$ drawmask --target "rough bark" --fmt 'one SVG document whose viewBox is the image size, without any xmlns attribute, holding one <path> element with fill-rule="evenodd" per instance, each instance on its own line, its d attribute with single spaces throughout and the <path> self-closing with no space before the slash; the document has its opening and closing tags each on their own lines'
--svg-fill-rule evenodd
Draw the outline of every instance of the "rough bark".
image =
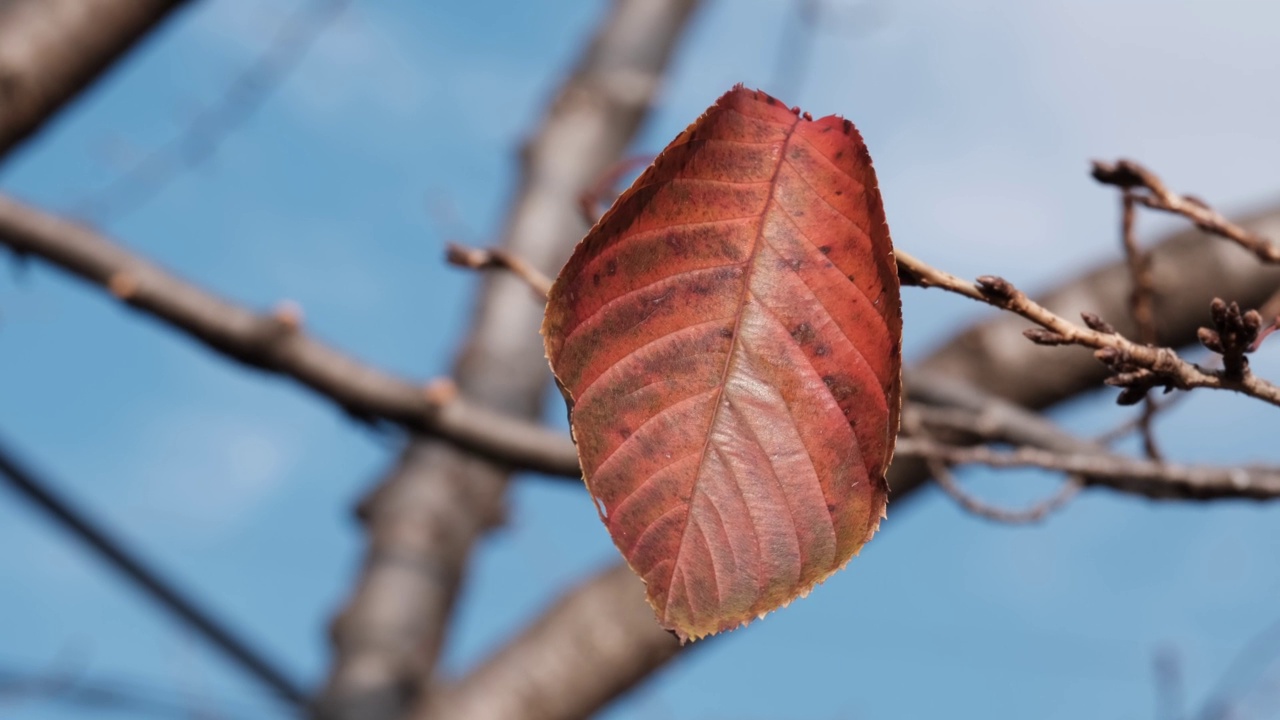
<svg viewBox="0 0 1280 720">
<path fill-rule="evenodd" d="M 335 659 L 320 709 L 325 718 L 400 718 L 430 681 L 472 545 L 482 532 L 499 519 L 508 470 L 442 443 L 421 440 L 409 449 L 400 466 L 363 506 L 370 537 L 369 550 L 356 592 L 333 625 Z M 506 224 L 502 248 L 547 274 L 555 274 L 585 230 L 578 210 L 580 197 L 620 158 L 645 115 L 696 0 L 618 0 L 585 54 L 551 106 L 540 130 L 523 149 L 522 180 Z M 521 280 L 507 273 L 487 274 L 468 337 L 454 367 L 457 384 L 463 395 L 479 404 L 517 417 L 537 418 L 549 378 L 539 334 L 542 308 Z"/>
</svg>

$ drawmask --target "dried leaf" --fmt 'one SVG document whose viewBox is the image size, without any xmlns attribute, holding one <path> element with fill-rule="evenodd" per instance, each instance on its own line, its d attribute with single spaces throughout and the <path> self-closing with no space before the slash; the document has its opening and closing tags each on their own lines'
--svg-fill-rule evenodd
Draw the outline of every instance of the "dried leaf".
<svg viewBox="0 0 1280 720">
<path fill-rule="evenodd" d="M 544 327 L 548 358 L 571 407 L 571 420 L 588 488 L 616 545 L 642 580 L 661 624 L 685 640 L 730 629 L 792 601 L 845 565 L 877 529 L 887 502 L 886 472 L 897 432 L 901 390 L 901 318 L 898 277 L 875 175 L 863 141 L 850 122 L 834 116 L 815 121 L 766 95 L 737 86 L 673 141 L 582 241 L 550 291 Z"/>
</svg>

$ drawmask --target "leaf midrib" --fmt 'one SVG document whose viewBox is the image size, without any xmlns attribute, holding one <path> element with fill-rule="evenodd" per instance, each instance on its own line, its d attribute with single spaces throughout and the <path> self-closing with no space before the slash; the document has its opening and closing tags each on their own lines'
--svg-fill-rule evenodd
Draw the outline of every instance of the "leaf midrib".
<svg viewBox="0 0 1280 720">
<path fill-rule="evenodd" d="M 774 202 L 787 150 L 802 119 L 796 115 L 779 148 L 777 162 L 769 181 L 769 191 L 759 214 L 759 225 L 750 251 L 743 263 L 746 267 L 743 277 L 742 289 L 736 305 L 738 310 L 734 323 L 730 348 L 721 374 L 713 406 L 712 414 L 705 433 L 706 437 L 701 452 L 690 493 L 684 526 L 681 532 L 678 548 L 667 584 L 667 596 L 663 604 L 664 621 L 669 618 L 671 598 L 674 592 L 674 578 L 676 570 L 680 566 L 693 517 L 693 500 L 697 495 L 712 442 L 712 432 L 719 420 L 723 405 L 722 401 L 730 370 L 738 353 L 741 336 L 740 330 L 750 291 L 751 281 L 758 266 L 757 260 L 765 230 L 765 218 Z M 740 112 L 729 107 L 730 112 Z M 717 592 L 717 603 L 721 599 Z"/>
</svg>

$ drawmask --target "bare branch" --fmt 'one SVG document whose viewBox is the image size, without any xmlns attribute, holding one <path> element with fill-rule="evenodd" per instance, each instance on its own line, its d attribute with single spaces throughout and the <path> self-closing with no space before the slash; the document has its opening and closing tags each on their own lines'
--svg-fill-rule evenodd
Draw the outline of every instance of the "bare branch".
<svg viewBox="0 0 1280 720">
<path fill-rule="evenodd" d="M 1081 475 L 1088 485 L 1095 485 L 1156 499 L 1190 499 L 1201 500 L 1242 498 L 1264 500 L 1280 497 L 1280 468 L 1260 467 L 1233 467 L 1225 468 L 1179 465 L 1132 458 L 1109 453 L 1065 453 L 1028 447 L 1002 451 L 986 446 L 958 447 L 919 437 L 899 438 L 897 453 L 905 457 L 930 458 L 950 464 L 981 464 L 999 468 L 1040 468 Z"/>
<path fill-rule="evenodd" d="M 1034 524 L 1042 521 L 1050 514 L 1062 508 L 1073 499 L 1084 486 L 1084 482 L 1075 476 L 1070 477 L 1056 493 L 1028 507 L 1020 509 L 1011 509 L 998 507 L 979 500 L 962 489 L 947 464 L 935 458 L 926 457 L 926 462 L 939 485 L 960 507 L 974 515 L 997 522 L 1008 524 Z"/>
<path fill-rule="evenodd" d="M 426 703 L 438 652 L 443 643 L 469 551 L 484 529 L 500 516 L 508 469 L 476 459 L 472 454 L 429 441 L 412 449 L 418 471 L 398 474 L 365 504 L 370 542 L 361 579 L 334 633 L 335 656 L 322 705 L 330 717 L 376 720 L 401 717 L 410 706 Z M 624 153 L 646 113 L 696 0 L 616 0 L 591 44 L 551 106 L 540 129 L 522 151 L 522 181 L 506 223 L 501 250 L 547 275 L 559 269 L 586 229 L 579 214 L 579 197 Z M 470 335 L 454 366 L 459 393 L 480 405 L 517 417 L 538 418 L 550 377 L 539 332 L 544 307 L 521 280 L 508 273 L 486 273 Z M 419 579 L 402 581 L 408 568 L 419 568 Z M 378 704 L 363 707 L 360 698 L 372 698 Z M 571 682 L 560 690 L 576 692 Z"/>
<path fill-rule="evenodd" d="M 450 243 L 446 251 L 446 260 L 453 265 L 474 270 L 498 269 L 510 272 L 525 282 L 537 295 L 545 300 L 549 293 L 553 282 L 549 277 L 517 256 L 499 249 L 483 249 L 466 247 L 458 244 Z"/>
<path fill-rule="evenodd" d="M 1204 231 L 1233 241 L 1251 252 L 1261 261 L 1267 263 L 1280 263 L 1280 247 L 1264 236 L 1232 222 L 1199 199 L 1174 193 L 1152 172 L 1134 161 L 1122 159 L 1113 164 L 1097 161 L 1093 163 L 1093 177 L 1100 182 L 1123 188 L 1126 194 L 1147 207 L 1180 215 L 1191 221 Z"/>
<path fill-rule="evenodd" d="M 153 29 L 174 10 L 184 5 L 183 0 L 9 0 L 0 4 L 0 158 L 4 156 L 35 132 L 64 105 L 90 84 L 131 47 Z"/>
<path fill-rule="evenodd" d="M 550 720 L 589 717 L 677 654 L 681 648 L 675 637 L 658 626 L 644 598 L 644 587 L 625 564 L 620 564 L 599 574 L 563 596 L 541 618 L 460 682 L 437 693 L 431 705 L 417 718 L 466 718 L 470 720 Z"/>
<path fill-rule="evenodd" d="M 914 405 L 904 408 L 902 427 L 904 434 L 937 440 L 938 431 L 963 435 L 975 435 L 984 442 L 1007 441 L 1019 434 L 1018 426 L 1006 427 L 1000 420 L 1016 418 L 1020 414 L 1032 415 L 1028 411 L 1015 409 L 999 418 L 981 417 L 985 412 L 956 408 Z M 962 509 L 983 518 L 1008 524 L 1029 524 L 1039 522 L 1050 514 L 1066 505 L 1085 484 L 1078 476 L 1071 476 L 1057 493 L 1026 508 L 1014 510 L 995 506 L 980 500 L 964 490 L 951 472 L 950 466 L 941 459 L 927 454 L 920 454 L 937 483 Z M 1054 429 L 1054 436 L 1067 433 Z M 999 400 L 992 400 L 989 405 L 1000 405 Z"/>
<path fill-rule="evenodd" d="M 1280 387 L 1256 377 L 1244 367 L 1230 365 L 1221 372 L 1208 370 L 1183 360 L 1172 349 L 1138 344 L 1117 333 L 1108 333 L 1071 323 L 1034 301 L 1003 278 L 985 275 L 972 283 L 931 267 L 902 250 L 896 250 L 900 272 L 921 287 L 935 287 L 968 297 L 1014 313 L 1041 327 L 1023 332 L 1032 341 L 1042 345 L 1079 345 L 1096 350 L 1095 357 L 1114 371 L 1108 382 L 1136 392 L 1120 394 L 1120 402 L 1141 400 L 1149 388 L 1161 386 L 1188 389 L 1201 387 L 1233 390 L 1275 405 L 1280 405 Z M 1230 315 L 1223 315 L 1224 323 L 1231 320 Z M 1253 328 L 1255 338 L 1260 326 Z M 1240 316 L 1238 306 L 1234 315 Z"/>
<path fill-rule="evenodd" d="M 197 114 L 178 135 L 148 153 L 109 185 L 72 203 L 68 213 L 103 224 L 148 202 L 178 175 L 203 163 L 231 133 L 248 121 L 284 81 L 289 74 L 304 58 L 314 43 L 349 4 L 351 0 L 306 0 L 283 23 L 265 50 L 244 70 L 239 73 L 220 96 Z"/>
<path fill-rule="evenodd" d="M 99 523 L 56 492 L 51 483 L 17 457 L 12 450 L 0 442 L 0 479 L 40 508 L 59 525 L 143 592 L 147 597 L 170 613 L 292 707 L 305 705 L 307 695 L 298 684 L 233 627 L 224 623 L 130 549 L 108 528 Z"/>
<path fill-rule="evenodd" d="M 576 448 L 564 434 L 484 408 L 462 397 L 443 398 L 437 391 L 375 370 L 309 336 L 301 329 L 301 311 L 286 305 L 275 313 L 259 314 L 226 301 L 168 273 L 83 226 L 48 214 L 0 195 L 0 242 L 18 254 L 43 259 L 109 291 L 127 305 L 158 319 L 227 356 L 249 366 L 292 378 L 333 401 L 358 419 L 391 421 L 421 433 L 442 437 L 498 461 L 519 467 L 578 478 Z"/>
<path fill-rule="evenodd" d="M 1122 244 L 1130 273 L 1132 286 L 1130 308 L 1131 316 L 1138 329 L 1138 340 L 1145 345 L 1153 345 L 1157 342 L 1154 306 L 1155 300 L 1155 288 L 1150 254 L 1142 251 L 1136 237 L 1136 211 L 1134 193 L 1127 188 L 1122 191 Z M 1141 436 L 1145 453 L 1152 459 L 1159 461 L 1162 457 L 1153 431 L 1153 422 L 1158 410 L 1157 401 L 1148 393 L 1145 398 L 1136 427 Z"/>
</svg>

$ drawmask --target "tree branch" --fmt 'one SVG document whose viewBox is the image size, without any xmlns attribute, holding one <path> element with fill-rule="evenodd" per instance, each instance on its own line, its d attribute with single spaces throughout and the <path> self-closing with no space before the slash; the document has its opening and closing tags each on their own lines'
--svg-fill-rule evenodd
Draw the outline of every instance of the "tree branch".
<svg viewBox="0 0 1280 720">
<path fill-rule="evenodd" d="M 904 457 L 917 457 L 938 460 L 948 464 L 981 464 L 997 468 L 1040 468 L 1080 475 L 1087 485 L 1101 486 L 1154 499 L 1241 499 L 1268 500 L 1280 497 L 1280 469 L 1263 467 L 1218 467 L 1188 466 L 1127 457 L 1107 452 L 1067 453 L 1028 447 L 1002 451 L 983 445 L 960 447 L 921 437 L 904 437 L 899 439 L 897 452 Z"/>
<path fill-rule="evenodd" d="M 46 260 L 108 291 L 134 309 L 154 317 L 236 361 L 258 369 L 287 376 L 329 398 L 353 416 L 365 420 L 387 420 L 421 433 L 440 436 L 495 460 L 528 469 L 574 477 L 579 477 L 576 449 L 564 434 L 484 408 L 456 394 L 442 394 L 367 366 L 304 333 L 298 313 L 285 307 L 271 314 L 259 314 L 233 304 L 180 279 L 83 226 L 40 211 L 0 195 L 0 242 L 18 254 Z"/>
<path fill-rule="evenodd" d="M 182 0 L 9 0 L 0 4 L 0 158 L 4 156 L 33 134 L 62 107 L 90 84 L 130 48 L 145 36 L 174 10 L 186 3 Z"/>
<path fill-rule="evenodd" d="M 437 692 L 417 718 L 466 718 L 470 720 L 549 720 L 588 717 L 618 697 L 674 656 L 681 649 L 677 639 L 659 628 L 647 603 L 643 599 L 643 587 L 626 564 L 618 564 L 592 577 L 557 600 L 542 617 L 464 679 Z"/>
<path fill-rule="evenodd" d="M 421 469 L 399 474 L 364 504 L 371 540 L 361 580 L 334 629 L 335 656 L 323 704 L 329 717 L 375 720 L 401 717 L 408 705 L 430 701 L 426 693 L 473 542 L 499 516 L 508 470 L 436 442 L 415 445 L 405 463 Z M 578 211 L 578 199 L 623 153 L 645 115 L 696 0 L 617 0 L 586 52 L 552 104 L 539 131 L 523 149 L 522 180 L 507 220 L 501 251 L 548 275 L 556 273 L 586 229 Z M 539 333 L 544 306 L 521 280 L 508 273 L 486 273 L 471 332 L 454 366 L 459 392 L 480 405 L 518 417 L 538 418 L 549 377 Z M 397 580 L 415 568 L 423 575 L 417 580 Z"/>
<path fill-rule="evenodd" d="M 919 287 L 935 287 L 1001 308 L 1033 322 L 1042 328 L 1023 331 L 1027 338 L 1040 345 L 1078 345 L 1096 350 L 1095 357 L 1109 367 L 1114 375 L 1107 382 L 1136 392 L 1120 394 L 1121 404 L 1140 401 L 1152 387 L 1187 389 L 1210 388 L 1233 390 L 1275 405 L 1280 405 L 1280 387 L 1253 375 L 1243 361 L 1243 349 L 1251 345 L 1261 327 L 1261 316 L 1253 311 L 1252 334 L 1229 346 L 1223 341 L 1217 351 L 1225 353 L 1226 367 L 1221 371 L 1209 370 L 1184 360 L 1172 349 L 1139 344 L 1121 335 L 1093 314 L 1083 314 L 1087 328 L 1070 322 L 1036 302 L 1003 278 L 985 275 L 972 283 L 930 266 L 901 250 L 896 252 L 900 275 Z M 1234 303 L 1234 318 L 1221 300 L 1214 298 L 1214 320 L 1220 331 L 1229 326 L 1237 333 L 1247 333 L 1249 323 Z M 1233 349 L 1240 353 L 1233 365 Z M 1201 341 L 1209 344 L 1201 333 Z"/>
<path fill-rule="evenodd" d="M 1183 216 L 1205 231 L 1232 241 L 1254 254 L 1261 262 L 1275 264 L 1280 262 L 1280 248 L 1265 236 L 1232 222 L 1198 198 L 1172 193 L 1158 176 L 1137 162 L 1122 159 L 1113 164 L 1097 161 L 1093 163 L 1092 176 L 1100 182 L 1122 188 L 1126 196 L 1150 208 Z"/>
</svg>

